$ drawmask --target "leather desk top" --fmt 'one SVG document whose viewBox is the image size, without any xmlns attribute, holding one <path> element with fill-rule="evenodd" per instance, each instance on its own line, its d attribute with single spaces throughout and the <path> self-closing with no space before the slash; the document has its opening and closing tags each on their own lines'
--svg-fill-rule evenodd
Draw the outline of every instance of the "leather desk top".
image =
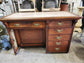
<svg viewBox="0 0 84 63">
<path fill-rule="evenodd" d="M 0 21 L 9 21 L 13 20 L 11 21 L 18 20 L 33 20 L 31 19 L 36 20 L 34 19 L 39 20 L 45 20 L 49 19 L 47 20 L 52 19 L 66 19 L 64 18 L 68 19 L 72 19 L 77 20 L 81 18 L 81 17 L 75 14 L 69 12 L 63 11 L 59 11 L 57 12 L 35 12 L 21 13 L 14 13 L 10 15 L 4 17 L 0 19 Z"/>
</svg>

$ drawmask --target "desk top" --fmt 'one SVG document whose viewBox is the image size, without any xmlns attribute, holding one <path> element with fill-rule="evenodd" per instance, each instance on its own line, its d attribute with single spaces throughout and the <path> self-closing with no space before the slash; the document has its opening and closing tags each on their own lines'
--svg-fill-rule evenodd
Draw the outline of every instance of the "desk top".
<svg viewBox="0 0 84 63">
<path fill-rule="evenodd" d="M 48 19 L 66 19 L 64 18 L 71 19 L 78 19 L 82 18 L 77 15 L 69 12 L 63 11 L 59 11 L 57 12 L 35 12 L 21 13 L 15 13 L 8 16 L 6 16 L 0 19 L 1 21 L 5 21 L 18 20 L 31 20 L 34 19 L 32 20 L 37 19 L 41 19 L 39 20 Z"/>
</svg>

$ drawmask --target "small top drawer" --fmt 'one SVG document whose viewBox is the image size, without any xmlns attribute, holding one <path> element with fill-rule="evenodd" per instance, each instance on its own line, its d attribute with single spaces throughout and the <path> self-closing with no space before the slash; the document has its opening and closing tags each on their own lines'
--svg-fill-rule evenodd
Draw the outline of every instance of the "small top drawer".
<svg viewBox="0 0 84 63">
<path fill-rule="evenodd" d="M 49 23 L 49 27 L 71 27 L 72 25 L 72 21 L 52 21 Z"/>
<path fill-rule="evenodd" d="M 62 46 L 56 47 L 57 46 L 53 47 L 48 47 L 47 51 L 48 49 L 48 52 L 54 52 L 52 53 L 59 52 L 57 53 L 62 52 L 67 52 L 68 46 Z"/>
<path fill-rule="evenodd" d="M 45 26 L 45 22 L 11 22 L 13 23 L 8 23 L 9 28 L 19 28 L 17 27 L 22 28 L 28 27 L 33 28 L 44 28 Z"/>
</svg>

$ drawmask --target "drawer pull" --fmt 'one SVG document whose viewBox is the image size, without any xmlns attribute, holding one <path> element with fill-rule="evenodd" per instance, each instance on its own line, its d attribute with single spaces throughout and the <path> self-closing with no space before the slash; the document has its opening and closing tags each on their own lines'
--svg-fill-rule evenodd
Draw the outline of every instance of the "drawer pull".
<svg viewBox="0 0 84 63">
<path fill-rule="evenodd" d="M 20 26 L 20 24 L 14 24 L 14 26 Z"/>
<path fill-rule="evenodd" d="M 0 33 L 4 31 L 2 30 L 4 29 L 0 28 Z"/>
<path fill-rule="evenodd" d="M 56 38 L 56 39 L 60 39 L 63 38 L 59 36 L 57 37 Z"/>
<path fill-rule="evenodd" d="M 57 30 L 58 34 L 59 33 L 63 32 L 63 30 Z"/>
<path fill-rule="evenodd" d="M 64 24 L 62 22 L 58 22 L 58 25 L 61 26 Z"/>
<path fill-rule="evenodd" d="M 34 26 L 40 26 L 40 24 L 34 24 Z"/>
<path fill-rule="evenodd" d="M 56 42 L 56 45 L 60 45 L 62 43 L 60 42 Z"/>
<path fill-rule="evenodd" d="M 60 48 L 55 48 L 56 51 L 60 50 Z"/>
</svg>

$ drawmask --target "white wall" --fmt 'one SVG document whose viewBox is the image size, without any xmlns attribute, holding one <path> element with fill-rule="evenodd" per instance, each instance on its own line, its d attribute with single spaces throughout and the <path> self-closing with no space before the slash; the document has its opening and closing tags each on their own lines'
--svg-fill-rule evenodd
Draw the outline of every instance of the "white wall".
<svg viewBox="0 0 84 63">
<path fill-rule="evenodd" d="M 11 0 L 8 0 L 8 3 L 3 5 L 1 3 L 0 7 L 4 9 L 6 11 L 7 15 L 8 15 L 14 12 L 13 9 Z M 78 10 L 79 12 L 78 7 L 81 6 L 81 0 L 67 0 L 70 5 L 73 1 L 74 2 L 73 13 L 74 13 L 78 14 Z M 70 9 L 70 12 L 72 12 L 72 6 Z M 0 13 L 1 13 L 1 12 L 0 11 Z"/>
<path fill-rule="evenodd" d="M 78 14 L 78 10 L 79 12 L 78 7 L 82 6 L 81 5 L 81 0 L 67 0 L 70 5 L 73 1 L 74 3 L 73 10 L 73 14 L 74 13 Z M 72 6 L 71 9 L 72 10 Z M 71 11 L 71 12 L 72 12 L 72 11 Z"/>
<path fill-rule="evenodd" d="M 8 0 L 8 3 L 5 4 L 4 1 L 1 5 L 0 3 L 0 8 L 4 9 L 6 11 L 5 15 L 8 15 L 14 12 L 13 9 L 12 3 L 11 0 Z M 0 9 L 0 15 L 2 15 L 2 11 Z"/>
</svg>

